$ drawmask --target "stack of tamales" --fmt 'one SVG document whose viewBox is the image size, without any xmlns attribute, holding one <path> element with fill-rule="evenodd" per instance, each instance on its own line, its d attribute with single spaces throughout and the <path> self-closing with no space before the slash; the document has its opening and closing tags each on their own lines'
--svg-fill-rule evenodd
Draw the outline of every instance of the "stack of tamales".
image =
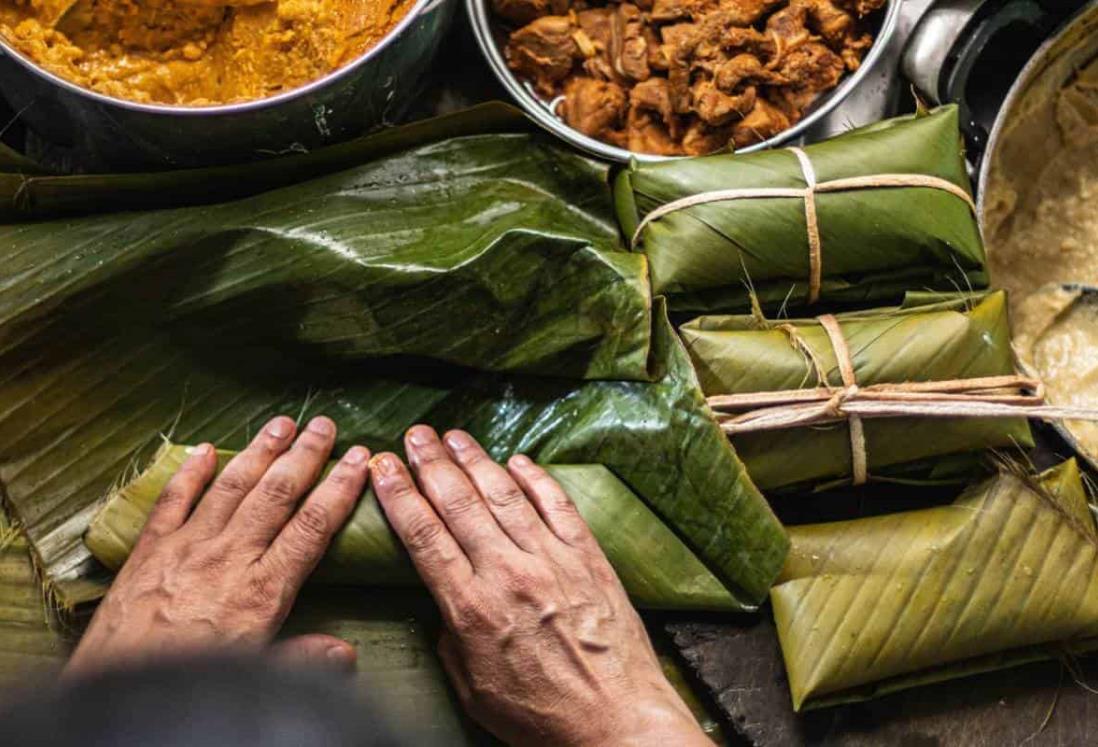
<svg viewBox="0 0 1098 747">
<path fill-rule="evenodd" d="M 849 482 L 856 471 L 849 422 L 728 435 L 728 417 L 711 410 L 706 397 L 850 388 L 832 337 L 835 328 L 849 349 L 852 377 L 863 387 L 1013 375 L 1004 297 L 988 290 L 953 108 L 882 123 L 802 150 L 635 165 L 620 174 L 612 195 L 607 168 L 554 145 L 505 112 L 487 109 L 398 129 L 327 151 L 240 167 L 168 174 L 72 177 L 0 173 L 8 224 L 0 227 L 8 254 L 0 291 L 0 473 L 8 506 L 56 604 L 68 608 L 96 602 L 127 555 L 157 494 L 193 442 L 214 441 L 228 457 L 272 414 L 330 415 L 341 428 L 337 453 L 352 443 L 398 450 L 404 429 L 417 422 L 468 429 L 499 460 L 521 451 L 547 465 L 571 493 L 640 608 L 749 612 L 772 600 L 797 707 L 855 697 L 1024 659 L 1043 643 L 1091 638 L 1097 617 L 1085 555 L 1093 541 L 1078 474 L 1070 464 L 1040 481 L 1003 473 L 969 491 L 951 506 L 846 523 L 784 529 L 759 488 L 778 501 Z M 347 633 L 390 677 L 399 712 L 414 712 L 417 692 L 441 710 L 429 728 L 446 735 L 462 733 L 435 665 L 399 652 L 428 650 L 432 628 L 404 623 L 408 614 L 425 619 L 416 577 L 369 493 L 333 546 L 291 620 L 291 629 Z M 941 485 L 987 476 L 984 452 L 1029 447 L 1026 419 L 908 418 L 865 422 L 864 453 L 869 482 Z M 1037 526 L 1059 554 L 1043 567 L 1026 560 L 1034 548 L 1015 531 Z M 1026 570 L 1072 579 L 1061 591 L 1026 593 Z M 667 309 L 715 314 L 672 328 Z M 966 573 L 986 558 L 1003 559 L 1003 573 Z M 785 319 L 781 306 L 803 308 L 803 318 Z M 863 636 L 850 627 L 871 620 Z"/>
</svg>

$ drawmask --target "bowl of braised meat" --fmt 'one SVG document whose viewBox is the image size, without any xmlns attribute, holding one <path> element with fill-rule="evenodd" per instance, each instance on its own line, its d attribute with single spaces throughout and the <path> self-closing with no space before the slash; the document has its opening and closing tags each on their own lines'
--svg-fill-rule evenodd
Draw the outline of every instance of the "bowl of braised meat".
<svg viewBox="0 0 1098 747">
<path fill-rule="evenodd" d="M 790 142 L 839 104 L 872 68 L 896 26 L 900 0 L 466 0 L 470 17 L 479 43 L 496 75 L 527 113 L 540 124 L 586 152 L 617 161 L 648 160 L 734 151 L 746 152 Z"/>
</svg>

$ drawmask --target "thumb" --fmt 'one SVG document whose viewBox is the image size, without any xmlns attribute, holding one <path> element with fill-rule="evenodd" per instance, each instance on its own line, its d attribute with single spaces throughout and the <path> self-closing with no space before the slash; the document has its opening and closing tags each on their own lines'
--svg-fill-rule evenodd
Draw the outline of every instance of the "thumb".
<svg viewBox="0 0 1098 747">
<path fill-rule="evenodd" d="M 334 671 L 349 672 L 354 670 L 357 658 L 357 652 L 351 644 L 337 637 L 321 634 L 306 634 L 280 641 L 271 645 L 269 653 L 277 662 L 296 668 L 310 668 Z"/>
</svg>

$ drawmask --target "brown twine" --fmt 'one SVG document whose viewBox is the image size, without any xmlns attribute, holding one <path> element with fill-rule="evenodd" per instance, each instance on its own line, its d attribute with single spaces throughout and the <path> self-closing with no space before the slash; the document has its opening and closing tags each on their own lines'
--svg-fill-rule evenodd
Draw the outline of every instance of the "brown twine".
<svg viewBox="0 0 1098 747">
<path fill-rule="evenodd" d="M 915 187 L 941 190 L 962 199 L 975 215 L 976 204 L 966 190 L 947 180 L 934 176 L 918 174 L 879 174 L 844 178 L 818 182 L 811 160 L 801 148 L 792 147 L 787 149 L 796 157 L 806 184 L 805 188 L 747 188 L 709 191 L 675 200 L 654 209 L 642 219 L 631 238 L 631 245 L 634 249 L 639 245 L 643 231 L 653 222 L 675 212 L 699 205 L 745 199 L 795 198 L 804 200 L 808 246 L 809 276 L 808 304 L 818 302 L 822 284 L 822 244 L 818 222 L 816 194 L 823 193 L 878 188 L 896 188 Z"/>
<path fill-rule="evenodd" d="M 1046 420 L 1068 419 L 1098 421 L 1098 410 L 1045 405 L 1043 386 L 1039 380 L 1017 374 L 975 378 L 862 386 L 857 383 L 852 356 L 838 320 L 832 315 L 823 315 L 817 318 L 827 335 L 836 357 L 842 382 L 841 387 L 832 386 L 819 358 L 791 325 L 781 325 L 796 347 L 803 351 L 816 370 L 818 385 L 812 388 L 711 396 L 706 401 L 715 412 L 720 426 L 727 435 L 819 425 L 848 421 L 850 432 L 853 483 L 862 484 L 868 480 L 868 464 L 863 419 L 894 417 L 1031 417 Z"/>
</svg>

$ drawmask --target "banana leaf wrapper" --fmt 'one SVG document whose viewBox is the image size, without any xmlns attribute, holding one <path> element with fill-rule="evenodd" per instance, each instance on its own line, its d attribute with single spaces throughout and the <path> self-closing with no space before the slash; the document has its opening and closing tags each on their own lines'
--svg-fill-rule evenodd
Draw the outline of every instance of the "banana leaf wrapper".
<svg viewBox="0 0 1098 747">
<path fill-rule="evenodd" d="M 1006 471 L 966 491 L 951 505 L 857 520 L 789 528 L 794 545 L 782 575 L 770 593 L 795 709 L 818 707 L 868 698 L 905 688 L 1093 649 L 1098 631 L 1098 534 L 1076 462 L 1069 461 L 1035 479 Z"/>
<path fill-rule="evenodd" d="M 0 688 L 26 687 L 28 681 L 45 680 L 61 669 L 69 651 L 69 645 L 41 587 L 25 538 L 17 528 L 12 526 L 4 512 L 0 510 Z"/>
<path fill-rule="evenodd" d="M 305 153 L 286 155 L 237 165 L 143 173 L 95 173 L 67 174 L 55 173 L 0 142 L 0 221 L 11 222 L 122 211 L 152 210 L 221 202 L 246 197 L 362 165 L 416 146 L 443 133 L 448 137 L 497 133 L 531 132 L 536 130 L 517 108 L 501 102 L 488 102 L 455 113 L 383 130 L 360 138 Z"/>
<path fill-rule="evenodd" d="M 241 448 L 265 419 L 279 413 L 331 416 L 340 426 L 340 451 L 355 443 L 398 451 L 404 430 L 416 422 L 467 429 L 499 460 L 520 451 L 543 463 L 604 465 L 676 532 L 745 610 L 762 602 L 788 551 L 787 537 L 708 412 L 685 350 L 644 284 L 644 257 L 620 250 L 610 214 L 604 168 L 529 135 L 447 137 L 449 123 L 418 131 L 419 145 L 370 164 L 235 202 L 167 211 L 111 214 L 1 226 L 0 237 L 14 248 L 0 290 L 0 478 L 58 602 L 67 607 L 100 597 L 110 577 L 80 540 L 103 499 L 126 471 L 149 462 L 165 434 L 180 444 L 210 441 L 230 450 Z"/>
<path fill-rule="evenodd" d="M 952 290 L 987 287 L 986 259 L 975 216 L 964 200 L 937 188 L 875 188 L 816 194 L 821 253 L 821 302 L 855 304 L 896 302 L 909 290 Z M 673 311 L 714 312 L 747 311 L 752 291 L 766 309 L 799 305 L 808 298 L 810 265 L 805 200 L 799 197 L 772 197 L 710 203 L 682 209 L 649 223 L 639 237 L 639 248 L 649 259 L 654 293 L 667 295 Z M 948 105 L 926 115 L 898 118 L 855 130 L 803 149 L 812 163 L 819 183 L 835 179 L 883 174 L 918 174 L 941 178 L 971 192 L 961 148 L 957 108 Z M 615 198 L 619 220 L 626 237 L 632 237 L 646 214 L 678 199 L 716 190 L 768 188 L 805 188 L 806 181 L 798 159 L 787 149 L 741 155 L 722 155 L 657 163 L 633 163 L 616 178 Z"/>
<path fill-rule="evenodd" d="M 604 549 L 635 604 L 640 607 L 709 610 L 737 609 L 735 600 L 687 547 L 633 492 L 602 465 L 547 465 L 548 469 L 572 498 Z M 325 583 L 383 586 L 417 584 L 418 578 L 397 537 L 392 532 L 372 491 L 367 491 L 312 578 Z M 99 561 L 117 571 L 128 556 L 158 496 L 189 453 L 187 446 L 165 444 L 142 473 L 113 493 L 89 527 L 84 542 Z M 219 468 L 223 467 L 234 453 L 219 452 Z"/>
<path fill-rule="evenodd" d="M 858 385 L 935 381 L 1015 374 L 1005 293 L 994 292 L 982 295 L 909 294 L 902 306 L 845 313 L 836 316 L 849 347 Z M 701 317 L 684 325 L 680 331 L 706 396 L 813 388 L 822 383 L 808 354 L 794 345 L 786 325 L 792 325 L 800 342 L 811 350 L 827 375 L 827 385 L 843 386 L 835 353 L 826 332 L 815 318 L 768 322 L 752 315 Z M 948 481 L 970 479 L 973 469 L 981 469 L 979 460 L 955 458 L 988 449 L 1033 446 L 1032 435 L 1026 418 L 901 418 L 863 419 L 868 467 L 871 480 Z M 754 481 L 764 491 L 827 486 L 849 479 L 852 470 L 849 425 L 839 424 L 736 434 L 731 441 Z"/>
</svg>

